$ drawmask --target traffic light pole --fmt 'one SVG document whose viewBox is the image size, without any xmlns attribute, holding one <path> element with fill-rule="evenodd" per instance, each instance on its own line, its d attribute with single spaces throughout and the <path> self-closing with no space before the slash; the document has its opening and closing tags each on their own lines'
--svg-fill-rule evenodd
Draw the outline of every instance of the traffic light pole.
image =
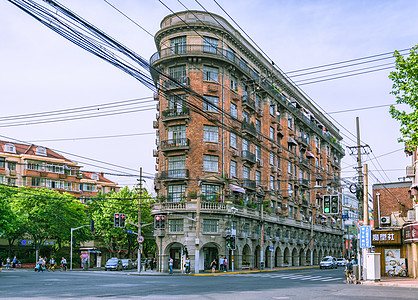
<svg viewBox="0 0 418 300">
<path fill-rule="evenodd" d="M 71 228 L 71 234 L 70 251 L 70 270 L 72 270 L 72 269 L 73 263 L 72 265 L 73 259 L 73 231 L 80 229 L 84 227 L 91 226 L 89 225 L 85 225 L 75 228 Z"/>
</svg>

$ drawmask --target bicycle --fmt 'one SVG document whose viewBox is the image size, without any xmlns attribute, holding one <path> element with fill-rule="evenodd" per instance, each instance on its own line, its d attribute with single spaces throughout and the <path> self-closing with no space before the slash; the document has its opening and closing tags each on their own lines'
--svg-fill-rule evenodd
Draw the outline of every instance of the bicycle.
<svg viewBox="0 0 418 300">
<path fill-rule="evenodd" d="M 356 284 L 357 282 L 356 276 L 352 273 L 354 272 L 346 272 L 346 280 L 348 284 Z"/>
<path fill-rule="evenodd" d="M 56 266 L 57 268 L 56 264 L 51 265 L 50 263 L 47 267 L 47 271 L 50 272 L 48 271 L 53 271 L 54 273 Z"/>
<path fill-rule="evenodd" d="M 67 264 L 61 264 L 60 268 L 60 272 L 68 270 L 67 269 Z"/>
<path fill-rule="evenodd" d="M 406 267 L 402 266 L 397 272 L 396 267 L 397 266 L 393 266 L 393 269 L 388 270 L 387 275 L 389 277 L 399 276 L 402 277 L 408 277 Z"/>
</svg>

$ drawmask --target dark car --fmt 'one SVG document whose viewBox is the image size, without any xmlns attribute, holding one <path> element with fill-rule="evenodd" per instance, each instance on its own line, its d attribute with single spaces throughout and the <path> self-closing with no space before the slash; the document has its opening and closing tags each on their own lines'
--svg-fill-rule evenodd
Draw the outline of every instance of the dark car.
<svg viewBox="0 0 418 300">
<path fill-rule="evenodd" d="M 110 270 L 117 270 L 115 271 L 121 270 L 123 269 L 122 262 L 120 259 L 116 258 L 111 258 L 106 262 L 105 267 L 105 271 Z"/>
<path fill-rule="evenodd" d="M 133 267 L 133 263 L 131 259 L 122 259 L 121 262 L 122 260 L 122 265 L 123 269 L 132 269 Z"/>
</svg>

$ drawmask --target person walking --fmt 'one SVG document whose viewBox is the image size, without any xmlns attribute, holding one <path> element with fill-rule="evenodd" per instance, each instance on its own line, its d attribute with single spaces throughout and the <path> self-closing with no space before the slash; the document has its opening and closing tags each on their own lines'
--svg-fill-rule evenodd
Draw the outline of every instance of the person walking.
<svg viewBox="0 0 418 300">
<path fill-rule="evenodd" d="M 213 273 L 216 271 L 217 263 L 216 258 L 214 258 L 210 266 L 212 270 L 212 274 Z"/>
<path fill-rule="evenodd" d="M 352 277 L 351 277 L 353 273 L 353 264 L 351 260 L 349 258 L 348 260 L 345 268 L 346 278 L 347 283 L 350 283 L 352 281 Z"/>
<path fill-rule="evenodd" d="M 219 269 L 222 273 L 224 266 L 224 260 L 223 256 L 220 256 L 219 261 Z"/>
<path fill-rule="evenodd" d="M 61 263 L 61 267 L 60 270 L 62 271 L 66 271 L 67 269 L 67 262 L 65 258 L 63 256 L 62 259 L 60 263 Z"/>
<path fill-rule="evenodd" d="M 2 270 L 3 264 L 3 260 L 1 256 L 0 258 L 0 273 Z"/>
<path fill-rule="evenodd" d="M 190 259 L 188 256 L 185 261 L 185 270 L 186 274 L 190 274 Z"/>
<path fill-rule="evenodd" d="M 155 269 L 156 269 L 157 265 L 157 261 L 155 257 L 154 256 L 152 263 L 152 268 Z"/>
<path fill-rule="evenodd" d="M 16 268 L 17 263 L 17 259 L 15 255 L 12 261 L 12 268 Z"/>
<path fill-rule="evenodd" d="M 228 262 L 227 257 L 225 257 L 224 260 L 224 272 L 228 271 L 227 270 L 227 268 Z"/>
<path fill-rule="evenodd" d="M 11 263 L 10 257 L 7 257 L 6 262 L 6 269 L 8 270 L 10 267 L 10 261 Z"/>
<path fill-rule="evenodd" d="M 173 260 L 170 256 L 168 261 L 169 269 L 169 274 L 172 275 L 173 273 Z"/>
<path fill-rule="evenodd" d="M 40 255 L 39 258 L 37 265 L 37 269 L 38 273 L 42 271 L 43 272 L 44 272 L 45 266 L 45 262 L 44 260 Z"/>
</svg>

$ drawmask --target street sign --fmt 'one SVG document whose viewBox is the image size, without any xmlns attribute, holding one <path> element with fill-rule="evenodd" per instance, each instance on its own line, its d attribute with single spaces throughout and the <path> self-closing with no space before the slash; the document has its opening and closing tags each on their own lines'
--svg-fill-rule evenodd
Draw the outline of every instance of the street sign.
<svg viewBox="0 0 418 300">
<path fill-rule="evenodd" d="M 342 215 L 342 219 L 344 220 L 348 220 L 349 219 L 349 215 Z"/>
<path fill-rule="evenodd" d="M 137 238 L 137 242 L 140 243 L 144 242 L 144 237 L 142 236 L 138 236 Z"/>
<path fill-rule="evenodd" d="M 274 251 L 274 247 L 272 246 L 270 246 L 269 249 L 270 251 Z"/>
<path fill-rule="evenodd" d="M 133 231 L 132 230 L 128 230 L 125 232 L 129 233 L 133 233 Z"/>
<path fill-rule="evenodd" d="M 360 227 L 363 226 L 364 222 L 363 220 L 359 220 L 357 223 L 357 227 L 360 231 Z"/>
<path fill-rule="evenodd" d="M 22 246 L 26 245 L 26 240 L 24 239 L 22 240 L 21 241 L 21 245 L 24 245 Z"/>
<path fill-rule="evenodd" d="M 371 248 L 371 227 L 370 225 L 366 225 L 364 226 L 360 226 L 360 248 Z"/>
</svg>

